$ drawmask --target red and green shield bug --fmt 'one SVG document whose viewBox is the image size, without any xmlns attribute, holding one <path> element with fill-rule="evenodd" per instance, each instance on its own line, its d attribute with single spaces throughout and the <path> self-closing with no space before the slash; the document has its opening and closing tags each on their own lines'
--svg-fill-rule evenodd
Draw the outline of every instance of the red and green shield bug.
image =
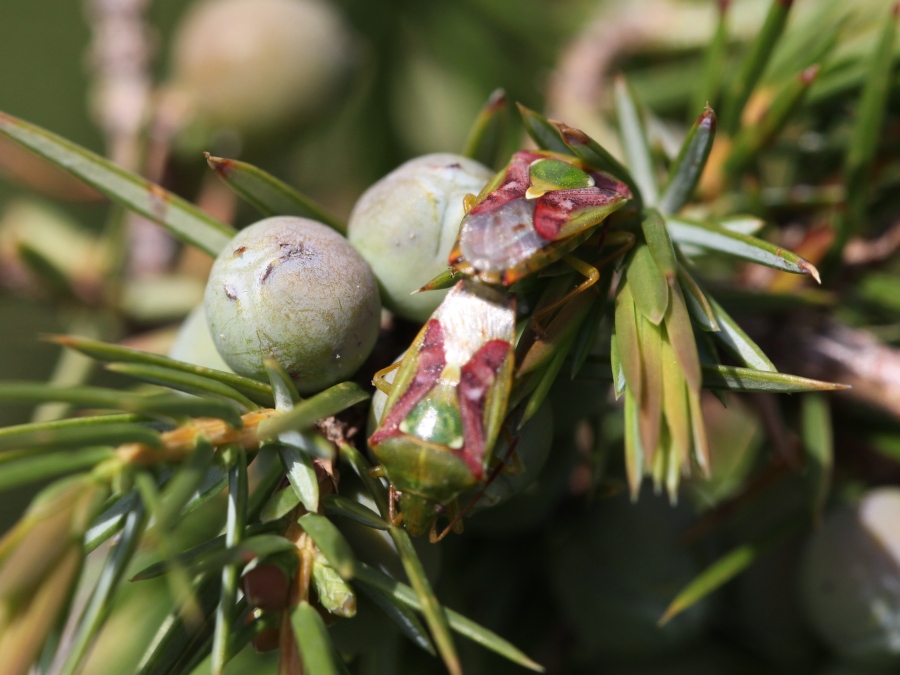
<svg viewBox="0 0 900 675">
<path fill-rule="evenodd" d="M 632 197 L 625 185 L 606 174 L 595 170 L 575 158 L 550 152 L 522 150 L 514 154 L 510 163 L 489 182 L 478 196 L 470 200 L 448 263 L 457 271 L 486 283 L 509 286 L 525 276 L 561 259 L 590 237 L 602 221 Z"/>
<path fill-rule="evenodd" d="M 410 534 L 416 536 L 434 528 L 438 514 L 444 509 L 452 516 L 456 498 L 463 492 L 485 481 L 492 450 L 505 417 L 514 367 L 515 319 L 514 301 L 498 291 L 472 281 L 459 281 L 425 324 L 400 363 L 376 375 L 376 384 L 385 386 L 383 373 L 398 367 L 380 422 L 369 440 L 369 444 L 392 488 L 392 509 L 395 493 L 399 493 L 400 518 Z"/>
<path fill-rule="evenodd" d="M 446 288 L 460 274 L 488 284 L 509 286 L 526 276 L 561 259 L 587 278 L 541 315 L 546 315 L 575 295 L 587 289 L 600 278 L 596 267 L 569 253 L 588 240 L 607 217 L 631 199 L 631 192 L 625 184 L 573 157 L 546 151 L 522 150 L 514 154 L 509 164 L 486 185 L 478 196 L 467 195 L 466 212 L 448 262 L 451 267 L 419 290 Z"/>
</svg>

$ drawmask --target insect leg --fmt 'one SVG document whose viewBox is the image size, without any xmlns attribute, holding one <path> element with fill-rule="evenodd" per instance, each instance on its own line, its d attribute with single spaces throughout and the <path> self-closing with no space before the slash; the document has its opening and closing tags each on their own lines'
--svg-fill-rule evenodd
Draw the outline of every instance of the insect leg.
<svg viewBox="0 0 900 675">
<path fill-rule="evenodd" d="M 533 319 L 533 323 L 535 330 L 539 335 L 544 333 L 542 323 L 545 318 L 572 298 L 594 285 L 600 278 L 599 270 L 595 267 L 587 263 L 572 255 L 566 255 L 561 259 L 577 271 L 587 278 L 565 295 L 558 300 L 534 315 Z"/>
<path fill-rule="evenodd" d="M 437 543 L 446 537 L 450 531 L 460 534 L 463 532 L 463 523 L 458 501 L 459 500 L 455 499 L 443 507 L 447 516 L 450 521 L 446 528 L 439 533 L 437 527 L 438 519 L 433 520 L 429 533 L 429 543 Z"/>
<path fill-rule="evenodd" d="M 502 467 L 502 473 L 506 475 L 517 475 L 521 469 L 521 464 L 518 453 L 513 451 L 511 455 L 507 454 L 503 460 L 493 458 L 492 465 L 492 470 L 498 466 Z M 517 437 L 514 438 L 507 425 L 503 425 L 500 432 L 509 447 L 513 445 L 517 442 Z"/>
<path fill-rule="evenodd" d="M 398 528 L 401 524 L 403 519 L 403 513 L 396 513 L 396 506 L 399 495 L 397 490 L 392 486 L 389 487 L 388 502 L 389 520 L 391 525 Z"/>
<path fill-rule="evenodd" d="M 609 246 L 618 246 L 613 251 L 599 260 L 596 264 L 596 268 L 600 269 L 612 261 L 628 252 L 634 246 L 636 239 L 633 233 L 627 232 L 614 232 L 606 234 L 604 245 Z"/>
<path fill-rule="evenodd" d="M 627 253 L 634 246 L 635 237 L 632 233 L 624 232 L 612 232 L 604 235 L 603 242 L 604 247 L 617 246 L 614 250 L 599 260 L 593 265 L 585 262 L 573 255 L 564 256 L 561 260 L 565 262 L 580 273 L 584 275 L 586 279 L 563 297 L 535 314 L 533 318 L 533 326 L 538 335 L 544 334 L 542 320 L 569 300 L 589 288 L 599 280 L 599 270 L 612 261 Z"/>
<path fill-rule="evenodd" d="M 378 390 L 387 395 L 390 395 L 392 388 L 392 384 L 385 379 L 386 375 L 398 369 L 403 361 L 398 361 L 398 362 L 376 372 L 373 377 L 373 384 Z"/>
</svg>

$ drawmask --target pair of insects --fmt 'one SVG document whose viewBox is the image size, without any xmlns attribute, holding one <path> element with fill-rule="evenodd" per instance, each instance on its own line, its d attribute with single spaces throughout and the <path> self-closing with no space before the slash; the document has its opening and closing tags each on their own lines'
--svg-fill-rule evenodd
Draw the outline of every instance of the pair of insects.
<svg viewBox="0 0 900 675">
<path fill-rule="evenodd" d="M 477 196 L 466 196 L 466 212 L 448 262 L 453 276 L 469 277 L 457 282 L 424 326 L 400 363 L 377 374 L 375 384 L 389 395 L 379 424 L 368 442 L 392 488 L 392 508 L 398 492 L 401 521 L 413 536 L 431 530 L 431 540 L 437 540 L 436 519 L 442 510 L 455 521 L 457 496 L 486 481 L 492 453 L 505 418 L 513 378 L 516 325 L 515 301 L 501 289 L 562 258 L 587 277 L 576 289 L 543 312 L 549 311 L 597 280 L 597 270 L 569 254 L 592 235 L 603 220 L 632 197 L 625 185 L 576 159 L 543 151 L 519 151 Z M 388 393 L 383 375 L 394 368 L 398 371 Z M 424 289 L 443 287 L 439 277 Z"/>
</svg>

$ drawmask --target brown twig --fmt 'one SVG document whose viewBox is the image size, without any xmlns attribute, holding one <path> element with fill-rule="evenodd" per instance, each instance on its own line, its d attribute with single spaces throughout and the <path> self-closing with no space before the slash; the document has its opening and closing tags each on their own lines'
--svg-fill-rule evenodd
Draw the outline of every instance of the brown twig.
<svg viewBox="0 0 900 675">
<path fill-rule="evenodd" d="M 649 48 L 674 49 L 704 45 L 714 28 L 715 8 L 712 3 L 696 5 L 668 0 L 645 0 L 639 3 L 619 2 L 603 3 L 600 9 L 581 32 L 561 51 L 557 65 L 548 82 L 547 111 L 550 116 L 566 120 L 591 134 L 589 120 L 597 121 L 596 113 L 604 108 L 605 96 L 616 63 L 626 56 Z M 732 24 L 732 39 L 745 39 L 755 34 L 763 18 L 762 13 L 754 9 L 742 12 Z"/>
<path fill-rule="evenodd" d="M 886 345 L 865 330 L 850 328 L 834 323 L 827 323 L 816 330 L 805 327 L 787 332 L 792 335 L 791 348 L 792 356 L 788 356 L 785 362 L 795 364 L 800 375 L 852 385 L 852 389 L 844 390 L 840 395 L 868 404 L 900 418 L 900 350 Z"/>
<path fill-rule="evenodd" d="M 848 265 L 862 265 L 884 261 L 900 249 L 900 222 L 893 225 L 879 237 L 873 240 L 867 240 L 859 238 L 850 239 L 843 252 L 843 262 Z"/>
</svg>

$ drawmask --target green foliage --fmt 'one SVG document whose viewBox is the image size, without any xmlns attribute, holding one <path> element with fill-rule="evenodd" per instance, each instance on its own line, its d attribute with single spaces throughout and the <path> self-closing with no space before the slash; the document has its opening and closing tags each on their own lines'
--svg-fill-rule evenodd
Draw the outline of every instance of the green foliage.
<svg viewBox="0 0 900 675">
<path fill-rule="evenodd" d="M 803 10 L 787 0 L 763 2 L 749 33 L 737 19 L 743 9 L 721 1 L 701 43 L 671 22 L 617 57 L 602 95 L 580 100 L 563 71 L 599 39 L 574 36 L 591 3 L 526 3 L 515 11 L 489 0 L 406 7 L 404 17 L 351 0 L 341 4 L 357 33 L 345 56 L 368 61 L 315 105 L 326 111 L 264 134 L 216 127 L 177 108 L 177 88 L 167 81 L 135 128 L 136 160 L 127 167 L 29 122 L 0 112 L 0 135 L 45 159 L 31 186 L 48 195 L 77 193 L 52 187 L 60 168 L 114 202 L 108 213 L 78 212 L 95 226 L 68 254 L 13 232 L 0 213 L 0 260 L 4 293 L 25 293 L 92 337 L 50 336 L 66 352 L 50 382 L 3 380 L 0 401 L 45 406 L 32 422 L 0 428 L 0 490 L 13 491 L 52 481 L 0 541 L 0 652 L 11 673 L 115 670 L 108 643 L 127 642 L 139 653 L 126 668 L 144 674 L 236 671 L 252 645 L 277 648 L 279 673 L 417 672 L 614 671 L 626 655 L 636 668 L 721 636 L 751 653 L 756 647 L 727 621 L 712 629 L 723 610 L 707 600 L 755 563 L 833 517 L 833 506 L 895 477 L 900 434 L 896 373 L 896 212 L 896 10 L 825 3 Z M 498 293 L 514 320 L 508 373 L 488 365 L 487 400 L 451 407 L 467 424 L 463 447 L 440 446 L 440 452 L 465 454 L 480 420 L 482 476 L 460 502 L 391 486 L 367 457 L 363 403 L 416 331 L 405 320 L 384 315 L 378 344 L 328 385 L 293 380 L 273 349 L 257 354 L 249 378 L 156 354 L 157 318 L 197 304 L 170 291 L 203 283 L 207 270 L 189 248 L 217 257 L 247 216 L 237 198 L 267 217 L 288 215 L 319 220 L 344 246 L 351 196 L 416 150 L 454 150 L 489 167 L 504 167 L 522 129 L 545 154 L 527 169 L 527 208 L 545 196 L 593 188 L 598 170 L 621 182 L 616 205 L 560 249 L 533 253 Z M 419 344 L 404 369 L 401 395 L 429 377 L 452 389 L 474 374 L 448 359 L 437 373 Z M 715 399 L 753 402 L 765 450 L 738 461 L 728 453 L 748 446 Z M 171 234 L 161 265 L 143 279 L 130 211 Z M 521 460 L 516 443 L 550 408 L 555 416 L 552 451 L 539 473 Z M 126 598 L 167 588 L 166 619 L 150 634 L 129 630 Z M 434 541 L 466 526 L 464 534 L 428 548 L 413 540 L 411 498 L 428 504 Z M 501 473 L 516 474 L 517 495 L 472 517 L 468 512 Z M 255 317 L 247 332 L 258 338 L 280 320 L 303 329 L 310 316 L 280 316 L 276 306 Z M 200 141 L 229 160 L 206 152 L 208 171 L 195 203 L 178 195 L 195 193 L 203 163 L 180 154 Z M 466 212 L 501 198 L 505 168 L 477 197 L 466 198 Z M 408 472 L 439 483 L 442 464 L 423 451 Z M 435 122 L 433 137 L 421 130 L 439 117 L 475 120 L 466 135 Z M 401 259 L 392 272 L 403 296 L 418 261 Z M 533 91 L 536 73 L 558 64 L 545 102 Z M 806 617 L 848 659 L 827 617 Z M 447 340 L 447 352 L 481 343 L 472 332 Z M 133 290 L 139 285 L 161 311 L 142 313 Z M 590 30 L 629 30 L 604 14 Z M 599 519 L 606 509 L 624 516 L 621 531 Z M 448 270 L 426 286 L 445 289 L 458 281 Z M 632 627 L 620 644 L 590 640 Z M 597 608 L 613 612 L 607 624 L 593 626 Z M 670 11 L 688 16 L 689 5 L 672 0 Z M 453 243 L 439 237 L 441 266 Z M 648 501 L 646 483 L 669 500 Z M 695 518 L 689 528 L 669 517 L 677 513 Z M 381 243 L 403 251 L 391 230 Z M 897 663 L 888 645 L 875 658 Z M 332 356 L 319 348 L 309 359 L 320 363 Z M 564 227 L 587 215 L 565 212 Z M 317 292 L 318 277 L 295 296 Z M 19 177 L 0 156 L 0 173 Z"/>
</svg>

